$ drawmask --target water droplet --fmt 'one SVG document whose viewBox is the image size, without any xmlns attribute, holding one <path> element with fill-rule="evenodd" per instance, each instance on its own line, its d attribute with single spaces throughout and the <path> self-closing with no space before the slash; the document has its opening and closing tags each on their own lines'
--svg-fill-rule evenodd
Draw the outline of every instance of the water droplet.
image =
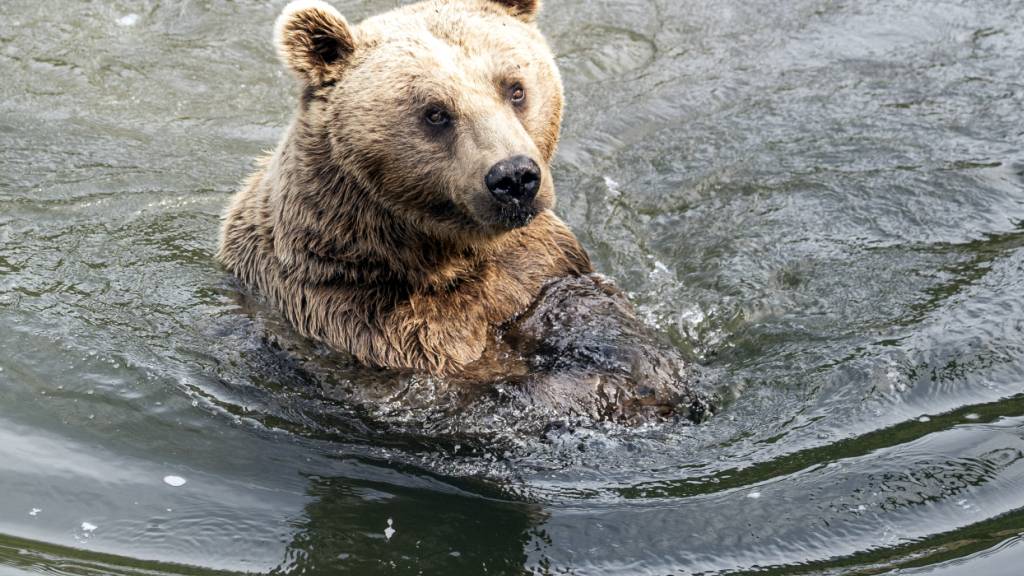
<svg viewBox="0 0 1024 576">
<path fill-rule="evenodd" d="M 187 482 L 185 478 L 179 476 L 173 475 L 168 475 L 163 478 L 163 482 L 173 487 L 179 487 L 183 485 Z"/>
</svg>

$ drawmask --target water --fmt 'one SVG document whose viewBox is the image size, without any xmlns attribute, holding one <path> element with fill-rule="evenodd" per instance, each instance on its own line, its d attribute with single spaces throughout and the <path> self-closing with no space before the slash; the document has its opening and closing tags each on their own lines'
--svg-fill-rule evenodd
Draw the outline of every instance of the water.
<svg viewBox="0 0 1024 576">
<path fill-rule="evenodd" d="M 643 318 L 701 366 L 724 400 L 723 411 L 703 426 L 583 429 L 493 446 L 385 433 L 321 396 L 291 359 L 254 335 L 275 316 L 246 302 L 213 260 L 218 214 L 257 154 L 275 144 L 295 97 L 268 41 L 280 2 L 65 2 L 7 0 L 0 9 L 0 409 L 0 574 L 205 574 L 233 572 L 324 574 L 694 574 L 699 573 L 1013 575 L 1024 558 L 1024 64 L 1024 2 L 796 1 L 790 2 L 550 1 L 540 21 L 558 54 L 569 101 L 556 173 L 562 214 L 604 272 L 630 293 Z M 338 2 L 344 14 L 356 21 L 396 2 Z"/>
</svg>

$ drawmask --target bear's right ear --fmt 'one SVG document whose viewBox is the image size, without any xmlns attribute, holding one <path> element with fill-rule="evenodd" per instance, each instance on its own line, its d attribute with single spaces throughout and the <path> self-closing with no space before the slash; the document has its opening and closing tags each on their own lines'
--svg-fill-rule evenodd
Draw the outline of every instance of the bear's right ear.
<svg viewBox="0 0 1024 576">
<path fill-rule="evenodd" d="M 284 9 L 275 24 L 275 42 L 280 59 L 304 82 L 311 85 L 322 85 L 336 78 L 344 61 L 354 50 L 354 41 L 346 20 L 336 9 L 321 0 L 293 0 Z"/>
</svg>

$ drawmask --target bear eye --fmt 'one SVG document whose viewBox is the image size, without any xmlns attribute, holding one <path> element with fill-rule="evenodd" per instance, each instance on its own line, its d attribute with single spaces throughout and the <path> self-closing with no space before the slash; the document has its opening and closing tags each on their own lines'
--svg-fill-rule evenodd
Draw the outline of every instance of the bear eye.
<svg viewBox="0 0 1024 576">
<path fill-rule="evenodd" d="M 521 105 L 525 100 L 526 96 L 526 92 L 524 87 L 520 83 L 516 83 L 510 87 L 509 97 L 510 101 L 515 105 Z"/>
<path fill-rule="evenodd" d="M 427 109 L 424 116 L 427 123 L 432 126 L 441 127 L 450 123 L 451 118 L 447 111 L 442 108 L 436 106 Z"/>
</svg>

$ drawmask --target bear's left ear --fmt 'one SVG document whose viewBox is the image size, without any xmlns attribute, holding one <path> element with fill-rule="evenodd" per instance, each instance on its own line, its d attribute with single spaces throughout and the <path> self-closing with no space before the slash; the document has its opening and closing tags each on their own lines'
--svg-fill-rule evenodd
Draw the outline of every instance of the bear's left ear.
<svg viewBox="0 0 1024 576">
<path fill-rule="evenodd" d="M 504 6 L 510 11 L 511 15 L 526 22 L 532 22 L 540 11 L 541 5 L 541 0 L 491 0 Z"/>
<path fill-rule="evenodd" d="M 321 85 L 336 78 L 344 62 L 354 50 L 354 41 L 346 20 L 337 10 L 322 0 L 293 0 L 284 8 L 275 25 L 275 42 L 279 57 L 301 80 L 310 85 Z"/>
</svg>

